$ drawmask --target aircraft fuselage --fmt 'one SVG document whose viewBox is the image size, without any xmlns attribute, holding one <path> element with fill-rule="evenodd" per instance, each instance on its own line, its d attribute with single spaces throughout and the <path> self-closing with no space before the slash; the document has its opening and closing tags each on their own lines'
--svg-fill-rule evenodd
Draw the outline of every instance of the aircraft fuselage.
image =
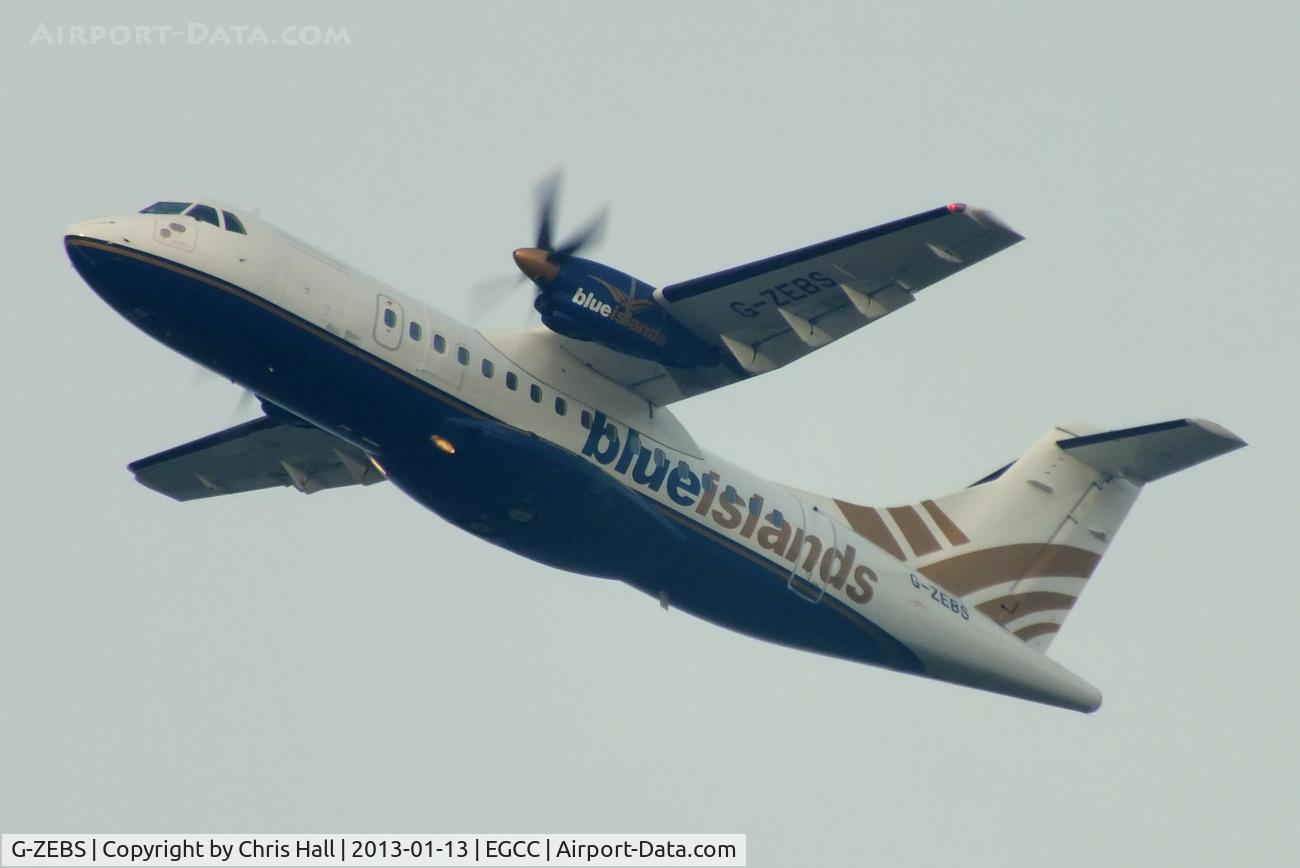
<svg viewBox="0 0 1300 868">
<path fill-rule="evenodd" d="M 1080 710 L 1093 710 L 1101 700 L 1096 690 L 958 599 L 920 585 L 906 564 L 840 521 L 830 500 L 766 481 L 699 447 L 674 416 L 593 372 L 536 332 L 480 332 L 260 221 L 241 213 L 247 234 L 171 215 L 140 214 L 75 224 L 64 241 L 75 268 L 102 298 L 132 323 L 170 348 L 366 452 L 398 488 L 454 525 L 524 556 L 566 570 L 624 581 L 669 606 L 743 633 L 785 645 Z"/>
</svg>

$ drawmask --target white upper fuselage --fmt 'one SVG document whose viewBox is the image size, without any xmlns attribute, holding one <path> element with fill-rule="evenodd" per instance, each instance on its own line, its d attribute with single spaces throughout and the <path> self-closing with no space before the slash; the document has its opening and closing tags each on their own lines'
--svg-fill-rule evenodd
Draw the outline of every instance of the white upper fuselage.
<svg viewBox="0 0 1300 868">
<path fill-rule="evenodd" d="M 662 512 L 703 530 L 696 545 L 717 545 L 709 537 L 719 537 L 791 575 L 790 606 L 832 605 L 859 614 L 917 654 L 928 676 L 1089 711 L 1101 702 L 1096 690 L 974 609 L 918 583 L 908 566 L 850 528 L 833 501 L 769 482 L 701 449 L 671 413 L 599 375 L 567 353 L 545 330 L 480 333 L 425 303 L 386 285 L 245 212 L 217 204 L 239 217 L 245 234 L 180 215 L 138 214 L 87 221 L 70 227 L 68 233 L 157 257 L 234 285 L 435 387 L 501 424 L 530 433 L 596 466 L 613 481 L 654 502 Z M 363 433 L 334 431 L 383 460 L 384 431 L 370 430 Z"/>
</svg>

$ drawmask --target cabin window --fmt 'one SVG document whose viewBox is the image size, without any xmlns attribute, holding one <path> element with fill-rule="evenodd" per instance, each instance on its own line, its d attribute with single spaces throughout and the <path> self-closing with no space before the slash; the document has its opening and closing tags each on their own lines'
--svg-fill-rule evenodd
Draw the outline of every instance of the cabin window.
<svg viewBox="0 0 1300 868">
<path fill-rule="evenodd" d="M 247 234 L 247 233 L 242 223 L 237 216 L 230 212 L 223 210 L 222 213 L 225 224 L 225 228 L 229 231 L 235 232 L 241 234 Z"/>
<path fill-rule="evenodd" d="M 482 375 L 486 378 L 492 378 L 494 374 L 494 365 L 489 359 L 482 359 L 481 366 Z"/>
<path fill-rule="evenodd" d="M 535 403 L 540 403 L 542 399 L 542 389 L 536 384 L 531 384 L 529 391 L 530 399 Z"/>
<path fill-rule="evenodd" d="M 210 223 L 211 225 L 220 226 L 217 210 L 210 206 L 199 204 L 189 209 L 187 215 L 198 221 Z"/>
<path fill-rule="evenodd" d="M 159 201 L 141 210 L 141 214 L 159 214 L 170 215 L 183 213 L 189 207 L 190 203 L 183 202 Z"/>
<path fill-rule="evenodd" d="M 411 339 L 417 341 L 421 340 L 422 336 L 422 326 L 418 323 L 414 321 L 411 321 L 408 326 L 408 332 Z"/>
<path fill-rule="evenodd" d="M 446 352 L 446 339 L 440 334 L 434 333 L 432 345 L 434 350 L 441 354 Z"/>
<path fill-rule="evenodd" d="M 513 391 L 517 389 L 518 385 L 518 378 L 514 372 L 507 372 L 505 379 L 505 382 L 508 389 Z"/>
<path fill-rule="evenodd" d="M 395 328 L 397 325 L 397 316 L 395 311 L 391 308 L 386 308 L 383 313 L 383 321 L 386 327 L 391 328 Z"/>
<path fill-rule="evenodd" d="M 462 366 L 466 366 L 469 364 L 470 356 L 469 352 L 464 346 L 457 346 L 457 360 Z"/>
<path fill-rule="evenodd" d="M 581 411 L 580 420 L 581 427 L 589 430 L 593 423 L 593 418 L 591 412 L 585 409 Z"/>
<path fill-rule="evenodd" d="M 557 396 L 554 402 L 555 413 L 560 416 L 565 416 L 567 413 L 567 403 L 564 398 Z"/>
</svg>

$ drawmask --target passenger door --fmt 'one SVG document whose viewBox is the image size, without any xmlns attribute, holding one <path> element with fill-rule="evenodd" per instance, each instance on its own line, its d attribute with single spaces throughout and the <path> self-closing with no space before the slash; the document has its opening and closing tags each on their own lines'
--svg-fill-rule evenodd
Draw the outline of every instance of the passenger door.
<svg viewBox="0 0 1300 868">
<path fill-rule="evenodd" d="M 792 564 L 788 584 L 790 590 L 808 602 L 819 603 L 824 595 L 827 583 L 821 574 L 820 565 L 824 560 L 828 551 L 838 546 L 836 523 L 824 512 L 814 505 L 810 508 L 800 501 L 802 535 L 799 549 Z"/>
<path fill-rule="evenodd" d="M 384 294 L 377 294 L 374 336 L 379 345 L 391 350 L 397 350 L 402 340 L 404 325 L 404 313 L 400 304 L 394 299 Z"/>
</svg>

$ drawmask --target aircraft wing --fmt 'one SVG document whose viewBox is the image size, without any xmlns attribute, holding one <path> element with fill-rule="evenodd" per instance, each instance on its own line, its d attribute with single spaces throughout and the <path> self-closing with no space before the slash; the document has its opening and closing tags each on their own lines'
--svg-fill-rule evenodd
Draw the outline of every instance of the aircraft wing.
<svg viewBox="0 0 1300 868">
<path fill-rule="evenodd" d="M 180 501 L 289 485 L 308 495 L 322 489 L 358 484 L 367 485 L 384 479 L 363 451 L 308 423 L 284 421 L 263 417 L 133 462 L 128 466 L 139 482 L 152 489 Z"/>
<path fill-rule="evenodd" d="M 667 312 L 701 338 L 720 349 L 724 363 L 710 368 L 672 368 L 622 355 L 595 344 L 559 337 L 564 349 L 585 364 L 660 406 L 781 367 L 910 303 L 920 290 L 1020 241 L 1022 237 L 988 211 L 954 203 L 879 226 L 659 289 L 654 298 Z"/>
</svg>

